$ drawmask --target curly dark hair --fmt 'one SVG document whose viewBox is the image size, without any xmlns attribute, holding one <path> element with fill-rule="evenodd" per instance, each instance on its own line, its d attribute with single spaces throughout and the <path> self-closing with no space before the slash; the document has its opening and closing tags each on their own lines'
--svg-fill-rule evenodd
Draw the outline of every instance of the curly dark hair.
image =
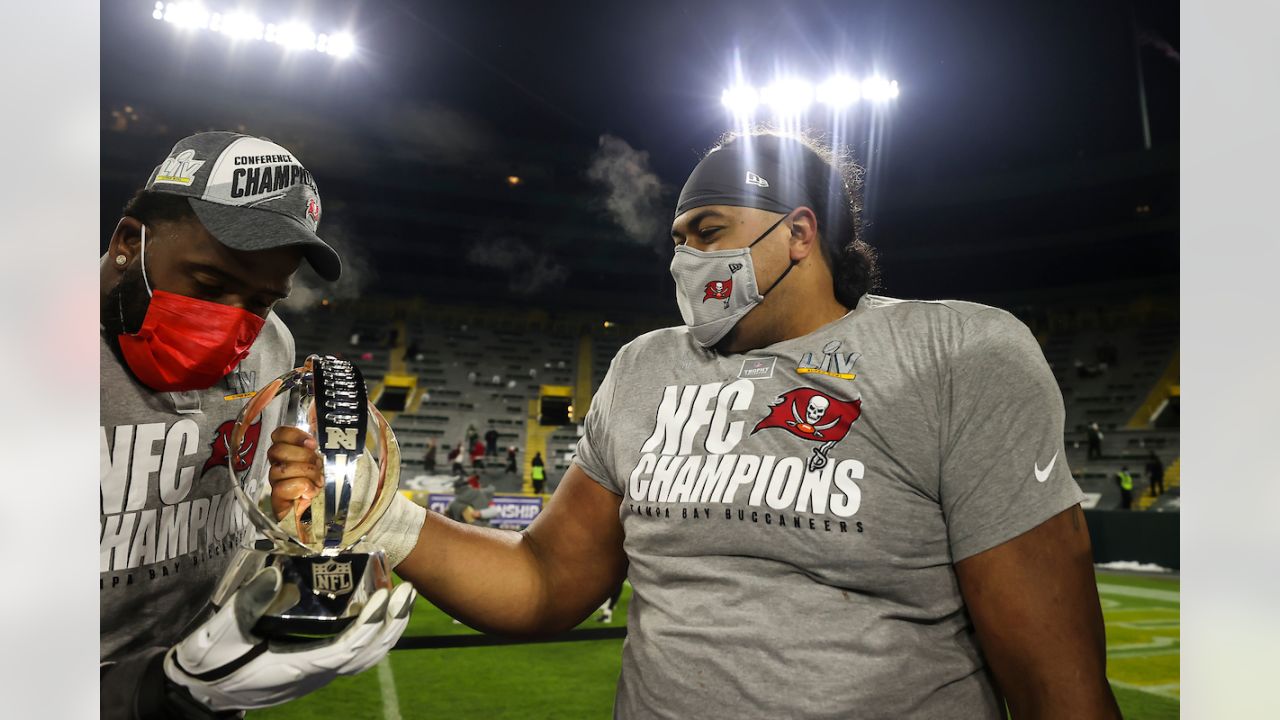
<svg viewBox="0 0 1280 720">
<path fill-rule="evenodd" d="M 817 220 L 822 249 L 833 276 L 834 291 L 838 301 L 846 307 L 853 308 L 863 295 L 879 288 L 880 278 L 875 250 L 863 240 L 862 212 L 863 208 L 861 191 L 864 172 L 853 160 L 848 149 L 834 147 L 807 133 L 784 132 L 768 126 L 758 126 L 745 131 L 731 131 L 724 134 L 708 154 L 747 137 L 763 153 L 779 157 L 785 154 L 800 160 L 806 192 Z"/>
</svg>

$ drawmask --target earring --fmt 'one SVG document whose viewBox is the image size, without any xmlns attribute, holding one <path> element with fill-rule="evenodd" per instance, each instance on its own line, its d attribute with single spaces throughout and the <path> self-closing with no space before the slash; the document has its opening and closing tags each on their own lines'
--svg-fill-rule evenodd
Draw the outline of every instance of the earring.
<svg viewBox="0 0 1280 720">
<path fill-rule="evenodd" d="M 122 266 L 127 263 L 127 259 L 125 255 L 122 254 L 115 257 L 115 264 Z"/>
</svg>

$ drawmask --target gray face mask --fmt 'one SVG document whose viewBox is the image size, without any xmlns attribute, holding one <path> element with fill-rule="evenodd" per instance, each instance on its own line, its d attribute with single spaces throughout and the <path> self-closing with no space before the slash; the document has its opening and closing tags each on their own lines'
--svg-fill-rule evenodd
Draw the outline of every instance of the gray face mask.
<svg viewBox="0 0 1280 720">
<path fill-rule="evenodd" d="M 676 246 L 670 270 L 677 286 L 676 298 L 683 320 L 700 346 L 710 347 L 716 344 L 784 278 L 795 265 L 795 260 L 763 293 L 758 290 L 756 275 L 752 260 L 751 249 L 776 229 L 789 215 L 784 215 L 748 246 L 732 250 L 702 251 L 683 245 Z"/>
</svg>

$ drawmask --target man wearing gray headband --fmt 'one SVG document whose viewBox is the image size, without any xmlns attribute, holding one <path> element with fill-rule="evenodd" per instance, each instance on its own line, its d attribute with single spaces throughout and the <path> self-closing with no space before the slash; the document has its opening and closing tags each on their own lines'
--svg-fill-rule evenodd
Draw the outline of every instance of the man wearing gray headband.
<svg viewBox="0 0 1280 720">
<path fill-rule="evenodd" d="M 768 345 L 788 337 L 800 337 L 845 314 L 871 282 L 874 263 L 864 245 L 854 249 L 853 261 L 864 261 L 847 271 L 864 277 L 853 280 L 862 292 L 837 296 L 832 268 L 838 266 L 839 242 L 835 233 L 817 233 L 818 226 L 829 227 L 830 212 L 820 221 L 815 213 L 828 207 L 849 216 L 852 200 L 844 178 L 801 143 L 767 135 L 742 137 L 708 154 L 692 172 L 679 197 L 672 234 L 676 244 L 671 270 L 677 284 L 677 305 L 694 341 L 704 348 L 719 344 L 722 350 L 733 352 Z M 796 250 L 787 239 L 794 234 L 798 222 L 814 241 Z M 745 246 L 729 240 L 755 227 L 764 229 Z M 776 288 L 780 296 L 760 312 L 752 312 Z M 781 282 L 800 265 L 797 278 L 787 286 Z M 812 192 L 807 174 L 816 172 L 818 183 Z M 856 215 L 848 220 L 847 234 L 853 236 Z M 822 193 L 816 200 L 810 192 Z"/>
<path fill-rule="evenodd" d="M 672 230 L 677 301 L 685 324 L 643 335 L 620 349 L 590 406 L 573 463 L 541 516 L 522 534 L 466 527 L 429 514 L 413 551 L 396 570 L 433 602 L 474 627 L 504 634 L 549 634 L 569 629 L 589 616 L 625 575 L 634 588 L 614 712 L 615 718 L 906 717 L 1004 718 L 1006 703 L 1013 717 L 1120 717 L 1105 675 L 1104 630 L 1079 490 L 1066 463 L 1062 396 L 1033 335 L 1004 310 L 968 302 L 901 300 L 872 294 L 875 260 L 861 240 L 856 183 L 822 147 L 800 138 L 760 134 L 730 139 L 701 161 L 681 193 Z M 276 484 L 278 500 L 296 498 L 315 477 L 302 475 Z M 290 446 L 276 444 L 270 458 L 291 468 Z"/>
</svg>

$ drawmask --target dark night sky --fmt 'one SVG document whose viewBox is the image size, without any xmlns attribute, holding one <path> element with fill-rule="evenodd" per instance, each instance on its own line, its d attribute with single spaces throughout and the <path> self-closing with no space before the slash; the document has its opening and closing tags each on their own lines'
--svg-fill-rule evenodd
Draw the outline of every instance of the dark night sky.
<svg viewBox="0 0 1280 720">
<path fill-rule="evenodd" d="M 779 69 L 818 80 L 838 68 L 860 77 L 875 69 L 900 83 L 902 95 L 882 113 L 854 112 L 838 124 L 814 115 L 811 127 L 843 136 L 869 171 L 867 190 L 873 241 L 881 248 L 891 295 L 957 295 L 1002 285 L 1005 271 L 1032 263 L 1083 262 L 1106 241 L 1122 274 L 1176 275 L 1178 61 L 1149 46 L 1142 50 L 1154 149 L 1143 153 L 1130 18 L 1178 48 L 1177 4 L 1152 2 L 941 2 L 851 3 L 812 2 L 488 3 L 338 2 L 258 3 L 262 19 L 309 16 L 316 29 L 350 27 L 360 46 L 358 57 L 342 62 L 308 52 L 288 57 L 277 47 L 260 43 L 238 47 L 211 33 L 184 34 L 149 17 L 152 2 L 127 0 L 102 7 L 103 227 L 112 223 L 122 202 L 176 139 L 198 128 L 246 126 L 295 150 L 319 180 L 334 222 L 357 242 L 372 266 L 408 265 L 423 271 L 461 258 L 479 242 L 509 237 L 565 268 L 560 285 L 578 286 L 603 265 L 628 264 L 640 285 L 661 294 L 667 258 L 634 243 L 588 239 L 619 234 L 584 175 L 602 134 L 613 135 L 643 153 L 671 198 L 698 157 L 732 123 L 718 101 L 737 54 L 748 80 L 764 85 Z M 948 242 L 1034 249 L 1031 260 L 988 249 L 976 263 L 993 269 L 987 279 L 949 284 L 928 254 Z M 110 112 L 126 105 L 139 107 L 143 117 L 125 132 L 110 132 Z M 411 292 L 412 276 L 381 270 L 379 282 L 390 292 Z M 518 199 L 499 180 L 512 172 L 528 178 Z M 1156 205 L 1135 229 L 1129 228 L 1135 202 Z M 670 220 L 669 206 L 657 211 L 659 228 Z"/>
</svg>

